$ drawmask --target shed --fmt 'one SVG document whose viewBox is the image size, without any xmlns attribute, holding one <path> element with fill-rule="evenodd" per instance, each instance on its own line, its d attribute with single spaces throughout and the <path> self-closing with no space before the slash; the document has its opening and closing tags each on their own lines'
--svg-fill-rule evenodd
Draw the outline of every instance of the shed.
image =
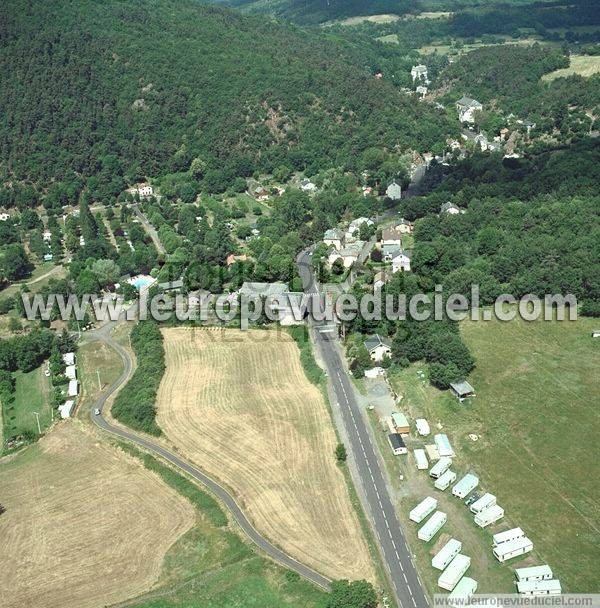
<svg viewBox="0 0 600 608">
<path fill-rule="evenodd" d="M 478 513 L 491 506 L 496 504 L 496 497 L 490 493 L 486 493 L 472 504 L 470 506 L 470 511 L 473 513 Z"/>
<path fill-rule="evenodd" d="M 450 388 L 453 393 L 461 402 L 468 397 L 475 396 L 475 391 L 473 387 L 465 380 L 453 383 L 450 383 Z"/>
<path fill-rule="evenodd" d="M 396 432 L 400 434 L 408 434 L 410 430 L 409 424 L 405 414 L 398 412 L 393 412 L 391 416 L 393 424 L 396 429 Z"/>
<path fill-rule="evenodd" d="M 425 450 L 420 448 L 416 448 L 413 452 L 417 466 L 417 470 L 427 470 L 429 465 Z"/>
<path fill-rule="evenodd" d="M 530 580 L 517 582 L 517 588 L 518 592 L 524 595 L 558 595 L 562 593 L 561 585 L 559 579 L 553 579 L 549 580 Z"/>
<path fill-rule="evenodd" d="M 535 581 L 552 579 L 553 573 L 549 565 L 545 565 L 535 566 L 515 569 L 515 574 L 518 581 Z"/>
<path fill-rule="evenodd" d="M 452 463 L 452 459 L 448 457 L 444 457 L 439 459 L 429 472 L 430 476 L 436 479 L 446 472 L 447 468 L 448 470 Z"/>
<path fill-rule="evenodd" d="M 504 509 L 498 505 L 494 504 L 476 514 L 474 518 L 474 522 L 479 526 L 483 528 L 496 522 L 500 520 L 504 515 Z"/>
<path fill-rule="evenodd" d="M 466 572 L 470 566 L 471 561 L 469 557 L 459 553 L 454 558 L 438 578 L 438 586 L 448 591 L 452 591 Z"/>
<path fill-rule="evenodd" d="M 75 404 L 76 403 L 72 400 L 67 400 L 67 401 L 58 407 L 59 412 L 62 418 L 64 419 L 70 417 L 71 414 Z"/>
<path fill-rule="evenodd" d="M 458 606 L 463 606 L 475 593 L 479 584 L 474 579 L 467 577 L 462 577 L 454 589 L 449 595 L 447 599 L 450 604 L 455 604 Z"/>
<path fill-rule="evenodd" d="M 455 556 L 459 554 L 462 548 L 462 543 L 452 537 L 434 556 L 431 561 L 431 566 L 439 570 L 443 571 L 454 558 Z"/>
<path fill-rule="evenodd" d="M 440 511 L 436 511 L 422 527 L 418 530 L 418 538 L 426 542 L 432 539 L 446 522 L 447 520 L 447 515 Z"/>
<path fill-rule="evenodd" d="M 453 495 L 459 498 L 464 498 L 472 491 L 478 486 L 479 481 L 478 477 L 474 475 L 469 473 L 467 474 L 453 487 L 452 492 Z"/>
<path fill-rule="evenodd" d="M 500 544 L 514 540 L 525 536 L 524 531 L 520 527 L 516 527 L 493 535 L 493 545 L 494 547 Z"/>
<path fill-rule="evenodd" d="M 434 439 L 440 457 L 454 457 L 455 455 L 448 438 L 446 434 L 435 434 Z"/>
<path fill-rule="evenodd" d="M 388 436 L 388 441 L 391 447 L 394 454 L 399 455 L 406 454 L 408 450 L 407 449 L 402 438 L 399 434 L 395 433 L 390 433 Z"/>
<path fill-rule="evenodd" d="M 456 479 L 456 473 L 448 469 L 435 481 L 434 486 L 437 490 L 443 491 L 447 489 L 451 483 L 453 483 Z"/>
<path fill-rule="evenodd" d="M 419 523 L 422 521 L 437 508 L 438 503 L 437 499 L 428 496 L 424 499 L 410 511 L 409 515 L 409 519 L 415 523 Z"/>
<path fill-rule="evenodd" d="M 419 435 L 424 436 L 428 436 L 430 433 L 430 428 L 429 424 L 426 419 L 420 418 L 419 418 L 415 420 L 416 428 Z"/>
<path fill-rule="evenodd" d="M 493 548 L 493 553 L 498 561 L 503 562 L 529 552 L 533 550 L 533 542 L 528 538 L 524 536 L 500 544 Z"/>
</svg>

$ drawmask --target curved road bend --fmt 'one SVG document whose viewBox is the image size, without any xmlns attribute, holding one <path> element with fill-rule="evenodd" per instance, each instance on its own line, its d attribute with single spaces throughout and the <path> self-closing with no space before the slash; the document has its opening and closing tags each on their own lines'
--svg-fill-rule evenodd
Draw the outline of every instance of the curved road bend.
<svg viewBox="0 0 600 608">
<path fill-rule="evenodd" d="M 323 358 L 342 418 L 358 474 L 358 480 L 371 515 L 371 520 L 396 601 L 400 608 L 428 608 L 428 601 L 411 557 L 411 553 L 391 500 L 377 454 L 376 449 L 373 445 L 361 410 L 356 399 L 353 386 L 343 365 L 337 344 L 337 335 L 334 339 L 319 331 L 319 326 L 324 324 L 312 320 L 314 338 Z M 299 255 L 297 261 L 300 276 L 303 282 L 305 294 L 318 294 L 318 288 L 311 265 L 310 250 L 306 250 Z"/>
<path fill-rule="evenodd" d="M 115 324 L 111 322 L 93 333 L 95 337 L 115 350 L 123 362 L 124 370 L 120 377 L 107 388 L 99 397 L 91 410 L 91 421 L 102 429 L 114 435 L 132 442 L 142 447 L 148 451 L 158 455 L 186 473 L 209 489 L 228 509 L 237 523 L 248 538 L 271 558 L 281 565 L 296 572 L 303 577 L 326 590 L 330 589 L 330 580 L 312 569 L 296 560 L 272 544 L 259 533 L 252 525 L 235 500 L 227 490 L 198 469 L 149 439 L 111 424 L 103 417 L 102 412 L 108 398 L 115 393 L 128 378 L 133 367 L 132 360 L 128 352 L 110 337 L 109 333 Z M 94 414 L 95 409 L 101 410 L 99 415 Z"/>
</svg>

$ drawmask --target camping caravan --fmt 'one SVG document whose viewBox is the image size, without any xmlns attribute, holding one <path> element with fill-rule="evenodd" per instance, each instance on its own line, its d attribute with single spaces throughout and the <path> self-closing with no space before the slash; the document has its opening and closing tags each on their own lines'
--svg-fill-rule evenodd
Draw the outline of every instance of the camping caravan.
<svg viewBox="0 0 600 608">
<path fill-rule="evenodd" d="M 430 428 L 429 424 L 426 419 L 420 418 L 419 418 L 415 420 L 415 422 L 417 431 L 420 436 L 428 436 L 430 433 Z"/>
<path fill-rule="evenodd" d="M 452 591 L 466 572 L 470 566 L 471 561 L 469 557 L 459 553 L 454 558 L 438 578 L 438 585 L 439 587 L 448 591 Z"/>
<path fill-rule="evenodd" d="M 452 537 L 431 560 L 431 566 L 439 570 L 443 571 L 454 558 L 462 550 L 462 543 Z"/>
<path fill-rule="evenodd" d="M 504 509 L 498 505 L 495 504 L 480 512 L 475 515 L 474 520 L 476 524 L 482 528 L 484 528 L 500 520 L 504 515 Z"/>
<path fill-rule="evenodd" d="M 408 451 L 404 442 L 402 438 L 399 434 L 395 433 L 390 433 L 388 436 L 388 441 L 391 447 L 394 454 L 397 455 L 407 454 Z"/>
<path fill-rule="evenodd" d="M 519 538 L 502 543 L 493 548 L 493 554 L 500 562 L 504 562 L 515 557 L 525 554 L 533 550 L 533 542 L 528 538 L 524 536 Z"/>
<path fill-rule="evenodd" d="M 478 477 L 474 475 L 469 473 L 464 476 L 452 489 L 452 494 L 457 497 L 463 499 L 472 491 L 478 486 L 479 482 Z"/>
<path fill-rule="evenodd" d="M 395 428 L 395 432 L 399 434 L 407 434 L 410 432 L 410 428 L 408 420 L 406 416 L 402 413 L 397 412 L 393 412 L 391 415 L 392 423 Z"/>
<path fill-rule="evenodd" d="M 549 580 L 553 578 L 553 573 L 549 565 L 542 565 L 540 566 L 527 567 L 514 569 L 517 581 L 534 581 Z"/>
<path fill-rule="evenodd" d="M 485 493 L 484 495 L 472 504 L 471 503 L 470 510 L 471 512 L 476 514 L 491 506 L 496 504 L 496 497 L 489 493 Z"/>
<path fill-rule="evenodd" d="M 418 538 L 426 542 L 432 539 L 446 522 L 447 520 L 447 515 L 440 511 L 436 511 L 422 527 L 418 530 Z"/>
<path fill-rule="evenodd" d="M 432 497 L 427 497 L 409 512 L 409 519 L 415 523 L 419 523 L 422 521 L 437 508 L 438 501 Z"/>
<path fill-rule="evenodd" d="M 474 579 L 467 577 L 462 577 L 452 592 L 448 596 L 447 600 L 450 605 L 463 606 L 467 604 L 469 600 L 475 593 L 479 584 Z"/>
<path fill-rule="evenodd" d="M 518 539 L 525 536 L 524 531 L 519 527 L 502 532 L 493 535 L 493 548 L 503 543 Z"/>
<path fill-rule="evenodd" d="M 517 589 L 520 594 L 525 595 L 559 595 L 562 591 L 560 581 L 556 579 L 549 580 L 542 580 L 536 581 L 530 580 L 517 582 Z"/>
<path fill-rule="evenodd" d="M 420 448 L 416 448 L 413 452 L 417 466 L 417 470 L 427 470 L 429 465 L 425 450 Z"/>
<path fill-rule="evenodd" d="M 432 478 L 436 479 L 440 477 L 450 467 L 452 463 L 451 459 L 447 457 L 443 457 L 438 460 L 428 473 Z"/>
<path fill-rule="evenodd" d="M 435 444 L 438 450 L 440 457 L 454 457 L 455 455 L 448 438 L 446 434 L 436 434 L 434 437 Z"/>
<path fill-rule="evenodd" d="M 456 473 L 450 470 L 448 470 L 436 480 L 434 484 L 435 488 L 441 491 L 446 490 L 456 479 Z"/>
</svg>

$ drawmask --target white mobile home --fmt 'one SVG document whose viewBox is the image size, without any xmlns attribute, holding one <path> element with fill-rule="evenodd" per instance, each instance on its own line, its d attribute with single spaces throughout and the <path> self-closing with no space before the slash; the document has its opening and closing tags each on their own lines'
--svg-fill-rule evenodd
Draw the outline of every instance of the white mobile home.
<svg viewBox="0 0 600 608">
<path fill-rule="evenodd" d="M 528 538 L 524 536 L 523 537 L 508 541 L 500 544 L 493 548 L 493 554 L 500 562 L 504 562 L 515 557 L 523 555 L 533 550 L 533 542 Z"/>
<path fill-rule="evenodd" d="M 467 577 L 462 577 L 454 589 L 449 595 L 447 599 L 450 604 L 455 604 L 458 606 L 464 606 L 469 599 L 475 594 L 478 584 L 474 579 Z"/>
<path fill-rule="evenodd" d="M 562 591 L 560 581 L 557 579 L 552 579 L 550 580 L 542 580 L 536 581 L 530 580 L 517 582 L 517 588 L 518 592 L 524 595 L 556 595 L 561 594 Z"/>
<path fill-rule="evenodd" d="M 428 436 L 430 433 L 430 428 L 429 424 L 426 419 L 420 418 L 419 418 L 415 420 L 415 422 L 417 431 L 420 436 Z"/>
<path fill-rule="evenodd" d="M 436 511 L 422 527 L 418 530 L 418 538 L 426 542 L 432 539 L 446 522 L 447 520 L 447 515 L 440 511 Z"/>
<path fill-rule="evenodd" d="M 65 376 L 70 380 L 75 380 L 77 376 L 76 375 L 76 366 L 74 365 L 67 365 L 65 369 Z"/>
<path fill-rule="evenodd" d="M 478 513 L 491 506 L 496 504 L 496 497 L 490 493 L 486 493 L 482 496 L 470 506 L 470 511 L 473 513 Z"/>
<path fill-rule="evenodd" d="M 441 491 L 446 490 L 456 479 L 456 473 L 450 470 L 448 470 L 436 480 L 434 484 L 435 488 Z"/>
<path fill-rule="evenodd" d="M 388 441 L 391 447 L 394 454 L 397 455 L 407 454 L 408 451 L 402 438 L 399 434 L 395 433 L 390 433 L 388 436 Z"/>
<path fill-rule="evenodd" d="M 553 578 L 553 573 L 549 565 L 542 565 L 541 566 L 537 566 L 515 569 L 515 574 L 518 581 L 534 581 L 549 580 Z"/>
<path fill-rule="evenodd" d="M 417 466 L 418 470 L 424 470 L 428 469 L 429 463 L 426 454 L 425 450 L 420 448 L 416 448 L 413 452 Z"/>
<path fill-rule="evenodd" d="M 62 355 L 62 359 L 65 365 L 69 366 L 70 365 L 74 365 L 75 361 L 75 353 L 73 352 L 67 352 L 69 353 L 65 353 Z"/>
<path fill-rule="evenodd" d="M 451 459 L 447 457 L 444 457 L 439 459 L 429 472 L 429 474 L 432 478 L 437 479 L 442 475 L 448 470 L 452 463 Z"/>
<path fill-rule="evenodd" d="M 435 434 L 434 439 L 440 457 L 454 457 L 455 455 L 448 438 L 446 434 Z"/>
<path fill-rule="evenodd" d="M 70 417 L 71 414 L 74 407 L 74 403 L 76 403 L 72 400 L 67 400 L 67 401 L 58 407 L 59 412 L 62 418 L 64 419 Z"/>
<path fill-rule="evenodd" d="M 410 511 L 409 515 L 409 519 L 414 522 L 419 523 L 422 521 L 437 508 L 438 501 L 432 497 L 427 497 L 422 501 L 414 508 Z"/>
<path fill-rule="evenodd" d="M 73 397 L 77 396 L 78 392 L 78 381 L 76 380 L 70 380 L 68 386 L 67 396 L 69 397 Z"/>
<path fill-rule="evenodd" d="M 452 591 L 466 572 L 470 566 L 471 561 L 469 557 L 458 553 L 438 578 L 438 586 L 449 591 Z"/>
<path fill-rule="evenodd" d="M 519 527 L 502 532 L 493 535 L 493 546 L 495 547 L 500 544 L 514 540 L 525 536 L 524 531 Z"/>
<path fill-rule="evenodd" d="M 488 526 L 500 520 L 504 515 L 504 509 L 498 505 L 495 504 L 480 512 L 475 515 L 474 520 L 477 525 L 483 528 Z"/>
<path fill-rule="evenodd" d="M 452 492 L 453 495 L 460 498 L 464 498 L 472 491 L 478 486 L 479 481 L 478 477 L 474 475 L 469 473 L 467 474 L 453 487 Z"/>
<path fill-rule="evenodd" d="M 459 554 L 462 548 L 462 543 L 452 537 L 431 560 L 431 566 L 439 570 L 443 571 L 454 558 L 455 556 Z"/>
</svg>

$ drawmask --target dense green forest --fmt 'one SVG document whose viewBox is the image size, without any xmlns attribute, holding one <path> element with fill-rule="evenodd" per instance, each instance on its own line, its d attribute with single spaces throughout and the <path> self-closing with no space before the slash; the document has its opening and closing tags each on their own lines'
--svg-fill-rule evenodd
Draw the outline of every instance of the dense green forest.
<svg viewBox="0 0 600 608">
<path fill-rule="evenodd" d="M 203 6 L 191 0 L 111 0 L 101 3 L 85 0 L 33 4 L 25 0 L 16 0 L 0 5 L 0 69 L 5 76 L 0 91 L 0 176 L 3 180 L 26 180 L 51 189 L 48 195 L 66 202 L 76 196 L 86 181 L 93 200 L 104 200 L 121 192 L 126 185 L 141 178 L 188 170 L 194 161 L 195 179 L 212 191 L 224 191 L 234 179 L 283 166 L 315 172 L 327 166 L 353 166 L 357 153 L 372 146 L 426 150 L 454 129 L 445 116 L 394 90 L 391 84 L 375 79 L 369 66 L 357 66 L 342 58 L 343 48 L 317 35 L 255 17 L 245 17 L 221 8 Z M 24 198 L 35 201 L 40 194 L 33 189 Z M 1 193 L 2 203 L 11 202 L 11 194 Z"/>
</svg>

